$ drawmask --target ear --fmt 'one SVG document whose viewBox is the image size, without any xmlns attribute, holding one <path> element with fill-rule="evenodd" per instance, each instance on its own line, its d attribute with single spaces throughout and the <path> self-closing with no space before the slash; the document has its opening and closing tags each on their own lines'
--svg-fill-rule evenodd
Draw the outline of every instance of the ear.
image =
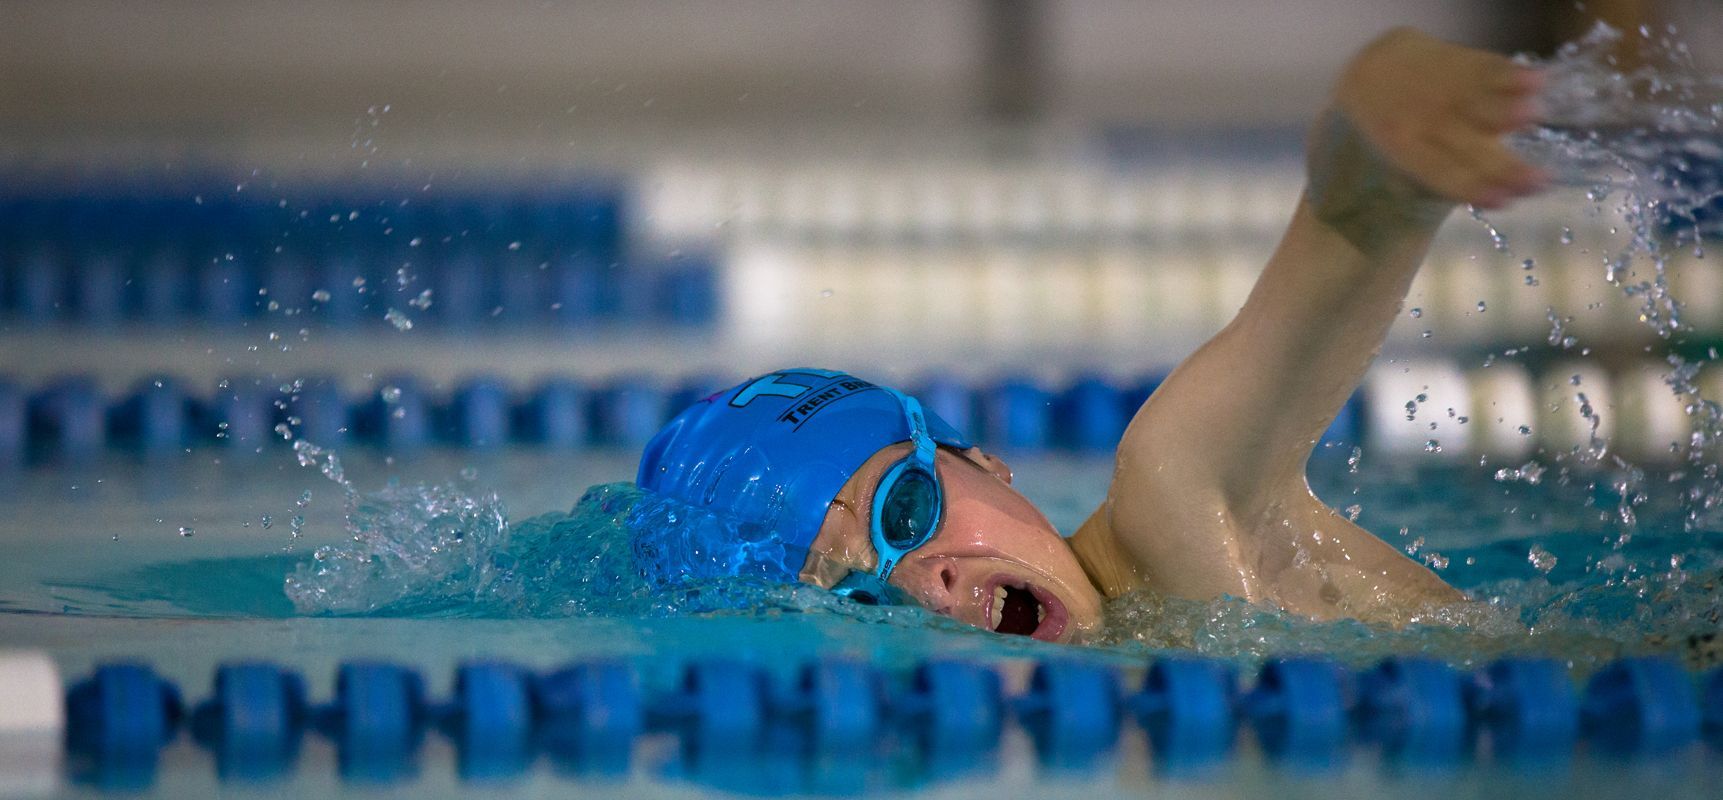
<svg viewBox="0 0 1723 800">
<path fill-rule="evenodd" d="M 1012 483 L 1013 473 L 1010 467 L 1004 460 L 977 447 L 972 447 L 962 452 L 964 456 L 1008 485 Z"/>
</svg>

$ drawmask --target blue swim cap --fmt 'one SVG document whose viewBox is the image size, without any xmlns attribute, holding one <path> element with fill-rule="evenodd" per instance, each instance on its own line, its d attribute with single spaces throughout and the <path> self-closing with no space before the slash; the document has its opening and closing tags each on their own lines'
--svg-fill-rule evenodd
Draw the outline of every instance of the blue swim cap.
<svg viewBox="0 0 1723 800">
<path fill-rule="evenodd" d="M 640 487 L 769 532 L 783 544 L 782 567 L 792 581 L 800 571 L 832 500 L 851 476 L 881 448 L 910 439 L 909 425 L 901 402 L 879 386 L 846 373 L 819 369 L 786 369 L 755 378 L 701 400 L 679 414 L 650 440 L 641 458 L 637 478 Z M 950 424 L 930 412 L 925 414 L 929 433 L 934 442 L 965 450 L 972 445 Z"/>
</svg>

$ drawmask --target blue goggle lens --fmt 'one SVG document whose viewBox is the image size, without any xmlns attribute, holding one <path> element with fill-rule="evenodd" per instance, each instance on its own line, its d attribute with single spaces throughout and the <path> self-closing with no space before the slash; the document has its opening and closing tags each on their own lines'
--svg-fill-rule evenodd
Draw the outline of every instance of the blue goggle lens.
<svg viewBox="0 0 1723 800">
<path fill-rule="evenodd" d="M 912 549 L 926 542 L 932 535 L 937 524 L 940 502 L 938 485 L 926 472 L 916 469 L 904 471 L 889 489 L 881 509 L 881 517 L 876 521 L 887 544 L 902 551 Z"/>
</svg>

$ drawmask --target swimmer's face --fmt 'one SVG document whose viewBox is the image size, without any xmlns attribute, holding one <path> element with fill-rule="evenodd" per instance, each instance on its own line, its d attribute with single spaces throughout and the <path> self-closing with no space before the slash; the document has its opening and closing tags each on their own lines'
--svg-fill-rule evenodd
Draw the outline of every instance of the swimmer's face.
<svg viewBox="0 0 1723 800">
<path fill-rule="evenodd" d="M 978 627 L 1050 641 L 1078 641 L 1100 628 L 1101 599 L 1066 543 L 1039 510 L 1010 485 L 1010 472 L 1003 462 L 975 448 L 961 453 L 941 446 L 935 464 L 945 495 L 944 516 L 936 536 L 903 557 L 889 580 L 929 609 Z M 882 448 L 855 473 L 835 497 L 801 574 L 801 580 L 828 589 L 852 570 L 872 571 L 878 562 L 869 533 L 873 496 L 885 471 L 911 451 L 908 443 Z"/>
</svg>

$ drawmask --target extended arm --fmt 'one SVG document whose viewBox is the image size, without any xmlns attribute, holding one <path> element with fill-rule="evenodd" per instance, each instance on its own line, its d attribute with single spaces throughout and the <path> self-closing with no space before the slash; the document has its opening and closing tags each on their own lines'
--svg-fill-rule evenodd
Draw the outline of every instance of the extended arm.
<svg viewBox="0 0 1723 800">
<path fill-rule="evenodd" d="M 1309 183 L 1285 235 L 1235 320 L 1178 367 L 1135 417 L 1118 450 L 1118 466 L 1107 502 L 1080 532 L 1074 545 L 1096 581 L 1111 594 L 1143 586 L 1187 598 L 1231 594 L 1318 616 L 1390 617 L 1382 608 L 1459 597 L 1435 576 L 1317 502 L 1306 487 L 1303 470 L 1310 453 L 1375 356 L 1439 225 L 1457 200 L 1492 207 L 1537 188 L 1542 177 L 1509 155 L 1499 143 L 1500 134 L 1529 122 L 1536 76 L 1499 57 L 1449 45 L 1409 31 L 1395 31 L 1364 49 L 1343 74 L 1332 106 L 1311 130 Z"/>
</svg>

